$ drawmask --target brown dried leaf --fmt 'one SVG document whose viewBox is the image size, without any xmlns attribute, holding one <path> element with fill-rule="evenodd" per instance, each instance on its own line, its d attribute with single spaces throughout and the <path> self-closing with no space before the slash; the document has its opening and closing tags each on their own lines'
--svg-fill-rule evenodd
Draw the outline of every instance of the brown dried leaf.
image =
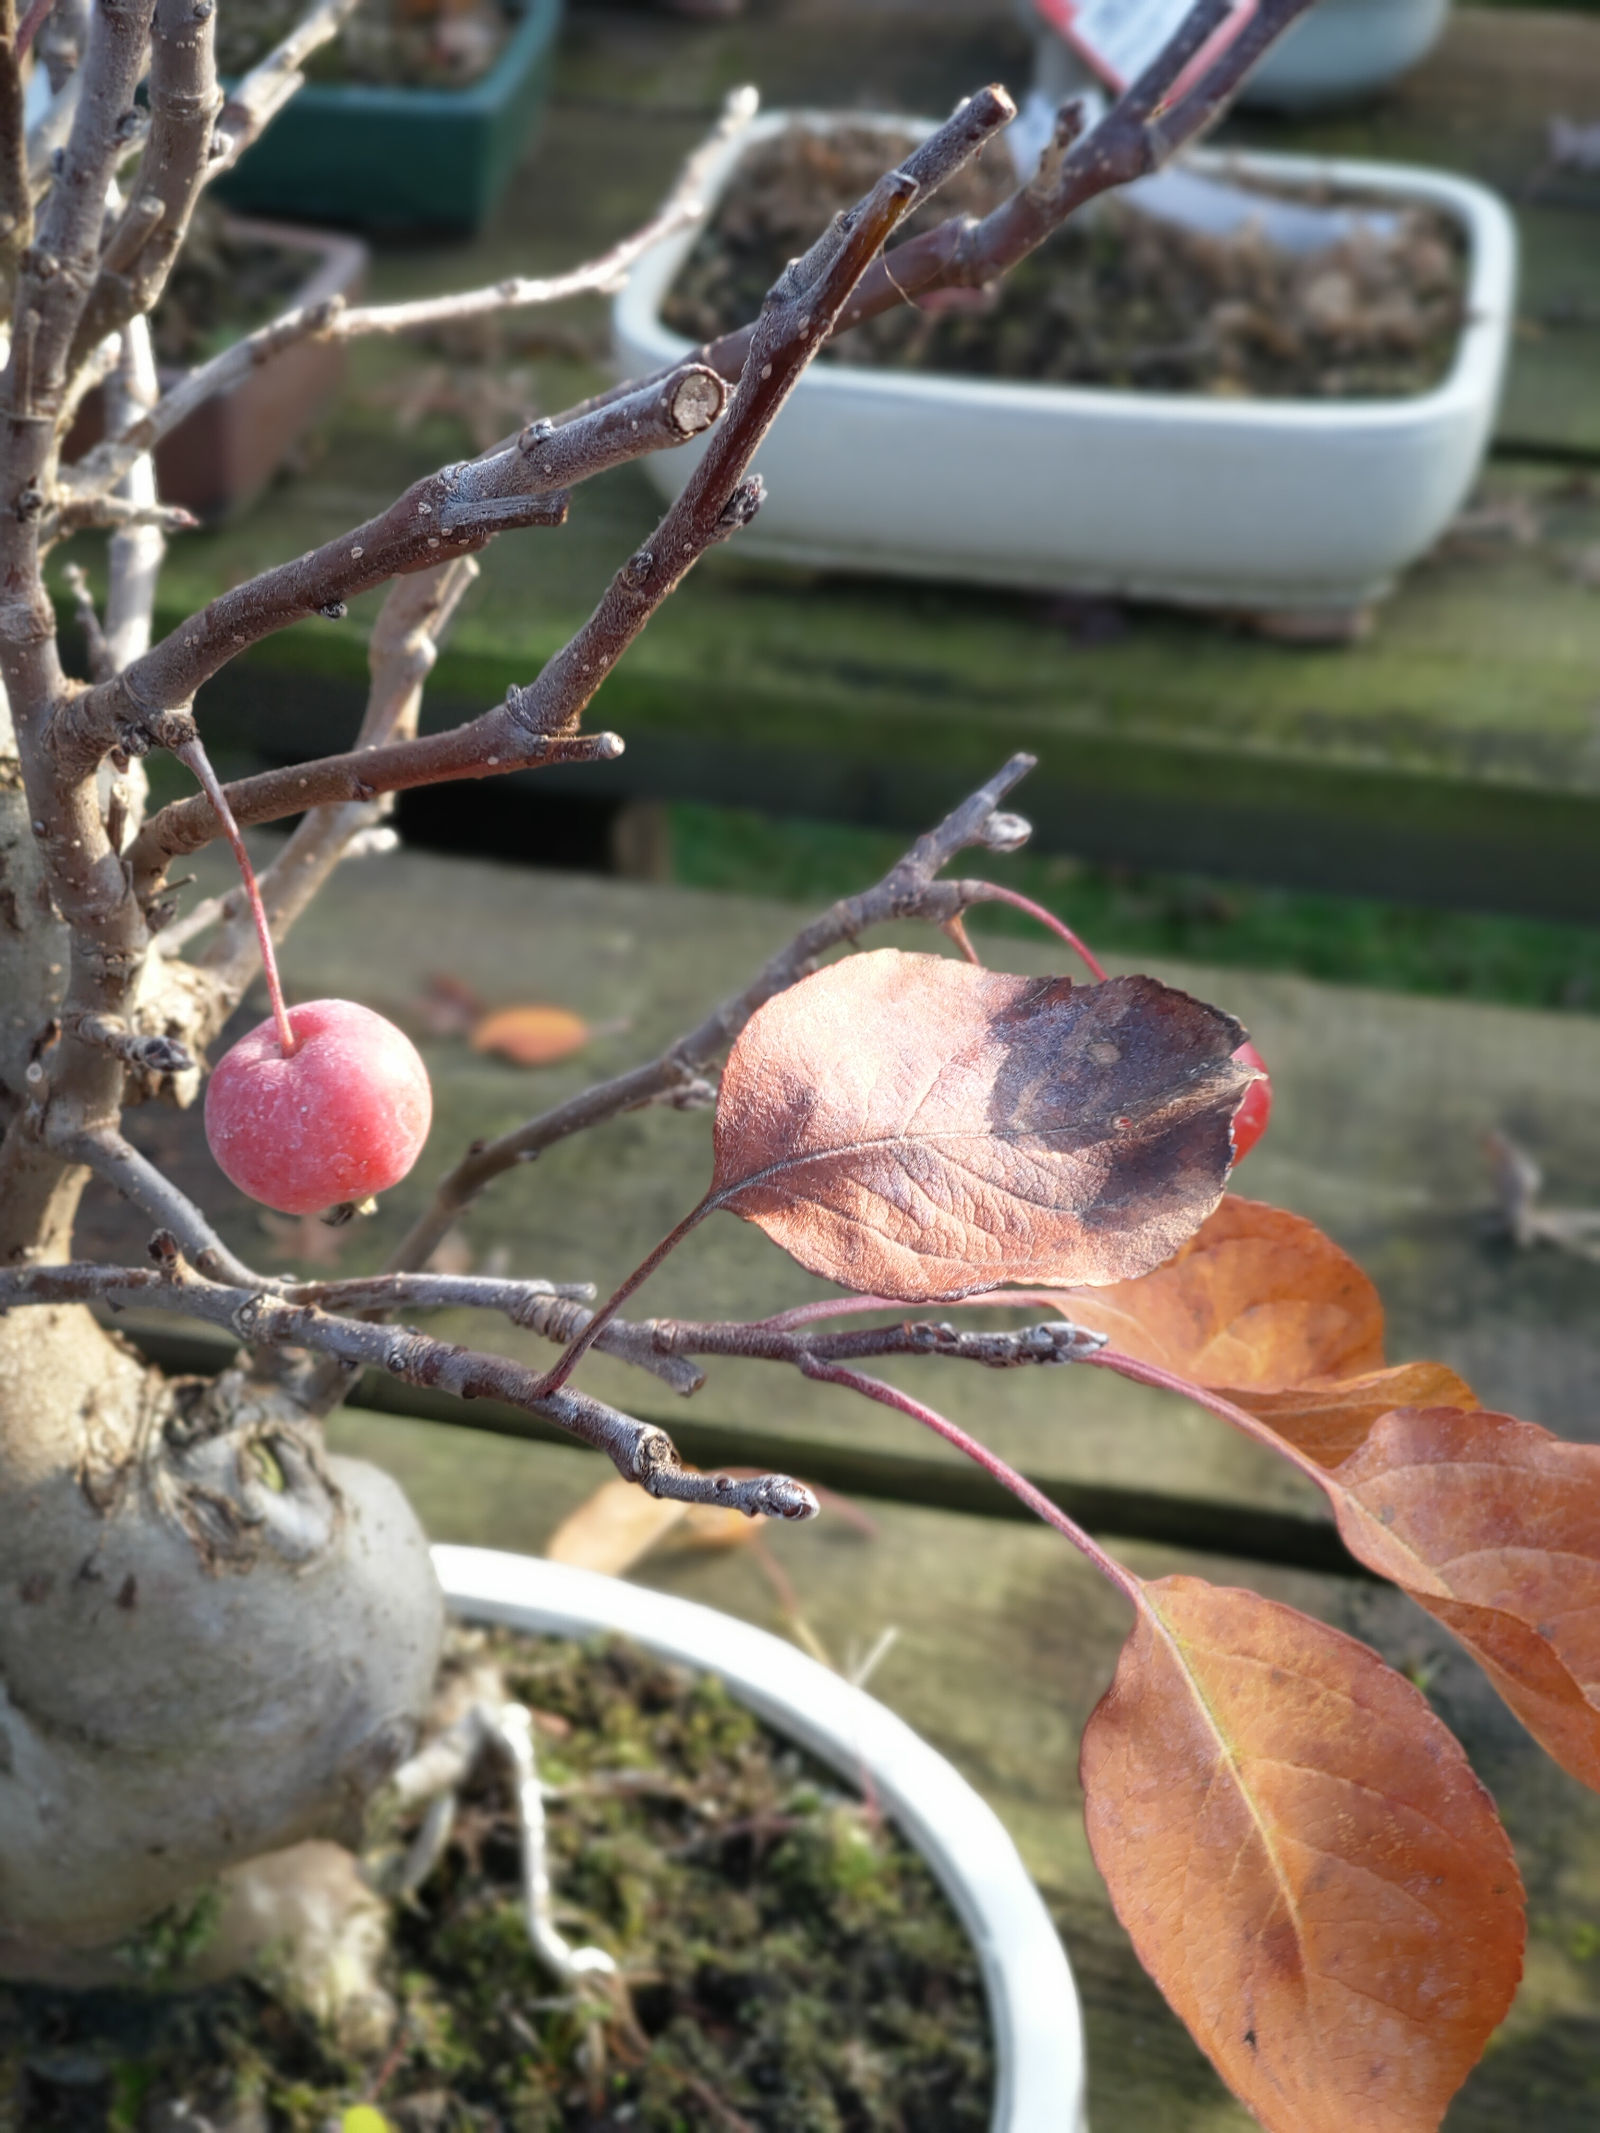
<svg viewBox="0 0 1600 2133">
<path fill-rule="evenodd" d="M 1087 1829 L 1095 1859 L 1140 1958 L 1231 2088 L 1274 2133 L 1430 2133 L 1509 2004 L 1519 1978 L 1525 1930 L 1520 1882 L 1508 1839 L 1461 1749 L 1415 1690 L 1362 1644 L 1258 1595 L 1176 1576 L 1142 1588 L 1138 1621 L 1082 1742 Z"/>
<path fill-rule="evenodd" d="M 544 1552 L 548 1559 L 622 1577 L 683 1520 L 687 1505 L 653 1497 L 637 1484 L 618 1478 L 605 1483 L 563 1520 L 547 1543 Z"/>
<path fill-rule="evenodd" d="M 1546 1752 L 1583 1783 L 1600 1791 L 1600 1447 L 1563 1440 L 1534 1425 L 1497 1412 L 1413 1408 L 1388 1414 L 1375 1425 L 1363 1446 L 1331 1475 L 1340 1532 L 1358 1558 L 1400 1586 L 1455 1633 Z"/>
<path fill-rule="evenodd" d="M 413 1016 L 427 1034 L 442 1037 L 466 1035 L 485 1012 L 483 1003 L 471 986 L 453 973 L 436 973 L 427 975 L 420 997 L 413 1003 Z"/>
<path fill-rule="evenodd" d="M 471 1042 L 474 1050 L 495 1053 L 521 1066 L 532 1067 L 555 1063 L 584 1047 L 592 1034 L 586 1022 L 572 1011 L 552 1006 L 530 1005 L 502 1009 L 488 1015 L 472 1031 Z"/>
<path fill-rule="evenodd" d="M 1097 1283 L 1126 1280 L 1165 1259 L 1217 1203 L 1230 1161 L 1229 1122 L 1251 1078 L 1230 1056 L 1244 1034 L 1235 1020 L 1145 976 L 1089 985 L 991 972 L 939 957 L 886 950 L 846 958 L 769 1000 L 746 1025 L 724 1072 L 716 1119 L 716 1169 L 710 1201 L 757 1223 L 806 1268 L 852 1288 L 912 1302 L 956 1297 L 999 1283 Z"/>
<path fill-rule="evenodd" d="M 1471 1387 L 1441 1363 L 1423 1362 L 1383 1367 L 1383 1311 L 1375 1287 L 1357 1264 L 1307 1219 L 1230 1194 L 1171 1260 L 1136 1281 L 1074 1295 L 1071 1315 L 1107 1335 L 1121 1351 L 1219 1391 L 1263 1420 L 1319 1463 L 1332 1467 L 1356 1449 L 1378 1417 L 1401 1405 L 1477 1406 Z"/>
</svg>

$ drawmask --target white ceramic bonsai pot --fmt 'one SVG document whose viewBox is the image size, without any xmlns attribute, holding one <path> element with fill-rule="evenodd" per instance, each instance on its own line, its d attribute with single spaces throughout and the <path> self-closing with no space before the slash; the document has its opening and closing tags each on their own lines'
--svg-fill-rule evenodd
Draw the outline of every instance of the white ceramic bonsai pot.
<svg viewBox="0 0 1600 2133">
<path fill-rule="evenodd" d="M 1240 101 L 1255 106 L 1301 111 L 1357 100 L 1385 87 L 1419 61 L 1437 40 L 1448 16 L 1449 0 L 1317 0 L 1317 4 L 1286 31 L 1246 82 Z"/>
<path fill-rule="evenodd" d="M 737 548 L 799 563 L 1057 591 L 1065 589 L 1250 611 L 1346 614 L 1381 596 L 1442 531 L 1466 497 L 1490 437 L 1513 319 L 1516 249 L 1511 217 L 1494 194 L 1466 180 L 1409 166 L 1248 153 L 1196 153 L 1187 167 L 1428 204 L 1460 224 L 1469 254 L 1466 321 L 1449 375 L 1436 388 L 1407 398 L 1352 400 L 1229 399 L 946 376 L 829 361 L 808 371 L 757 456 L 769 497 Z M 685 231 L 650 252 L 614 303 L 614 344 L 624 374 L 644 374 L 689 354 L 691 343 L 662 324 L 661 306 L 696 236 Z M 723 150 L 708 181 L 715 197 L 733 180 L 744 147 L 803 117 L 809 124 L 860 123 L 865 114 L 772 113 Z M 702 444 L 646 459 L 649 476 L 670 497 L 683 488 Z M 876 118 L 920 138 L 932 122 Z"/>
<path fill-rule="evenodd" d="M 781 1639 L 711 1609 L 614 1578 L 536 1558 L 465 1547 L 439 1546 L 433 1557 L 451 1607 L 463 1618 L 548 1635 L 622 1634 L 662 1656 L 721 1677 L 730 1693 L 773 1727 L 854 1783 L 864 1779 L 933 1871 L 975 1946 L 984 1979 L 995 2048 L 996 2091 L 991 2133 L 1084 2133 L 1085 2074 L 1080 2011 L 1072 1974 L 1045 1907 L 997 1817 L 953 1768 L 884 1706 Z"/>
</svg>

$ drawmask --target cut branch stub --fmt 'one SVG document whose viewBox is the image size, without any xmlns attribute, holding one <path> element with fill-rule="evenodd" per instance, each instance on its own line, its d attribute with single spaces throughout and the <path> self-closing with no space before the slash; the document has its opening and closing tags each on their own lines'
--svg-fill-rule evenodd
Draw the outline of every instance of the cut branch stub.
<svg viewBox="0 0 1600 2133">
<path fill-rule="evenodd" d="M 1357 1558 L 1399 1585 L 1459 1638 L 1533 1736 L 1562 1767 L 1592 1789 L 1600 1790 L 1600 1447 L 1561 1440 L 1537 1426 L 1500 1413 L 1433 1408 L 1393 1411 L 1374 1426 L 1362 1447 L 1331 1474 L 1328 1487 L 1343 1538 Z"/>
<path fill-rule="evenodd" d="M 1143 976 L 1078 989 L 1066 980 L 999 974 L 941 958 L 884 950 L 838 962 L 771 1000 L 747 1023 L 724 1072 L 717 1113 L 715 1176 L 708 1202 L 755 1222 L 808 1269 L 853 1288 L 913 1302 L 955 1297 L 1002 1282 L 1103 1283 L 1126 1279 L 1166 1259 L 1216 1205 L 1230 1164 L 1229 1123 L 1250 1078 L 1230 1057 L 1242 1034 L 1233 1018 Z"/>
<path fill-rule="evenodd" d="M 1090 1849 L 1141 1960 L 1232 2089 L 1273 2133 L 1431 2133 L 1509 2005 L 1521 1973 L 1526 1920 L 1512 1847 L 1465 1754 L 1416 1690 L 1356 1640 L 1256 1595 L 1175 1576 L 1139 1589 L 1137 1623 L 1083 1739 L 1082 1768 Z"/>
</svg>

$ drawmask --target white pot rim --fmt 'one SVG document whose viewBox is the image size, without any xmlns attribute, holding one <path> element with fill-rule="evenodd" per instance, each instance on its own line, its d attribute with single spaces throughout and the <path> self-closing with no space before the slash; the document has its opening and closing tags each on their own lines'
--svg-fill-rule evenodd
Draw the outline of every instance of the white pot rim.
<svg viewBox="0 0 1600 2133">
<path fill-rule="evenodd" d="M 1072 1971 L 1047 1911 L 1000 1819 L 951 1765 L 882 1704 L 782 1640 L 735 1618 L 681 1598 L 546 1559 L 471 1547 L 435 1546 L 433 1560 L 452 1609 L 464 1618 L 549 1635 L 623 1634 L 659 1654 L 719 1676 L 735 1698 L 851 1781 L 869 1778 L 876 1795 L 939 1879 L 979 1956 L 995 2043 L 996 2088 L 992 2133 L 1082 2133 L 1085 2073 L 1081 2017 Z"/>
<path fill-rule="evenodd" d="M 1352 401 L 1281 398 L 1237 400 L 1023 380 L 993 380 L 852 363 L 812 366 L 802 385 L 811 397 L 844 390 L 947 406 L 1053 408 L 1182 420 L 1195 426 L 1235 430 L 1245 423 L 1265 433 L 1341 431 L 1356 410 L 1364 430 L 1414 427 L 1433 418 L 1447 419 L 1497 392 L 1515 276 L 1516 237 L 1509 213 L 1496 194 L 1474 181 L 1417 165 L 1246 149 L 1194 149 L 1181 158 L 1193 170 L 1392 197 L 1434 207 L 1449 216 L 1469 239 L 1464 316 L 1454 362 L 1440 383 L 1423 394 Z M 626 345 L 645 345 L 662 366 L 693 356 L 695 345 L 662 322 L 661 307 L 705 224 L 698 223 L 661 241 L 637 262 L 612 307 L 616 338 Z M 825 130 L 845 124 L 883 125 L 920 139 L 935 129 L 937 121 L 902 113 L 784 107 L 764 113 L 710 156 L 703 183 L 710 213 L 748 149 L 799 121 Z"/>
</svg>

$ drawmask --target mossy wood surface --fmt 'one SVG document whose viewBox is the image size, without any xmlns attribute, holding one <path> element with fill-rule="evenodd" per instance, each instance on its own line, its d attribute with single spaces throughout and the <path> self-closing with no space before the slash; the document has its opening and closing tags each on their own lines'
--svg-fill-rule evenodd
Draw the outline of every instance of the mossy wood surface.
<svg viewBox="0 0 1600 2133">
<path fill-rule="evenodd" d="M 564 774 L 573 792 L 672 797 L 915 826 L 1018 745 L 1044 758 L 1029 795 L 1043 844 L 1082 855 L 1477 908 L 1588 918 L 1600 907 L 1600 594 L 1600 178 L 1544 168 L 1547 117 L 1590 112 L 1600 94 L 1600 22 L 1578 15 L 1459 8 L 1437 54 L 1390 98 L 1360 113 L 1298 124 L 1246 115 L 1233 136 L 1268 145 L 1425 160 L 1488 177 L 1515 202 L 1524 244 L 1521 316 L 1498 448 L 1475 524 L 1411 572 L 1366 643 L 1339 650 L 1267 644 L 1217 619 L 876 580 L 825 579 L 739 562 L 736 543 L 696 573 L 610 679 L 590 718 L 625 735 L 620 763 Z M 977 80 L 1026 78 L 1027 53 L 1004 0 L 960 8 L 786 0 L 730 25 L 700 26 L 609 7 L 577 7 L 568 18 L 550 121 L 490 227 L 471 246 L 411 246 L 378 254 L 374 293 L 394 297 L 573 262 L 640 219 L 728 85 L 755 78 L 769 100 L 936 109 Z M 529 409 L 561 407 L 593 383 L 606 341 L 602 305 L 508 320 L 480 343 L 355 349 L 346 393 L 306 470 L 227 531 L 175 543 L 163 586 L 163 620 L 382 507 L 403 482 L 470 448 L 461 408 L 488 389 L 502 431 Z M 632 467 L 582 489 L 565 530 L 506 537 L 494 549 L 434 678 L 429 716 L 438 724 L 491 703 L 560 645 L 659 511 L 644 472 Z M 358 717 L 371 598 L 340 622 L 310 621 L 227 670 L 200 697 L 213 744 L 276 757 L 341 745 Z"/>
<path fill-rule="evenodd" d="M 1483 1133 L 1503 1125 L 1545 1163 L 1554 1202 L 1600 1204 L 1600 1166 L 1589 1121 L 1600 1076 L 1600 1025 L 1594 1019 L 1406 998 L 1252 973 L 1158 964 L 1156 972 L 1239 1014 L 1272 1063 L 1276 1102 L 1272 1133 L 1238 1174 L 1241 1190 L 1315 1218 L 1375 1276 L 1390 1312 L 1390 1357 L 1436 1356 L 1462 1371 L 1484 1400 L 1571 1435 L 1600 1437 L 1593 1329 L 1600 1271 L 1552 1252 L 1515 1253 L 1491 1234 Z M 469 1140 L 502 1132 L 592 1079 L 651 1055 L 747 979 L 809 914 L 792 906 L 405 853 L 348 867 L 290 937 L 283 962 L 291 999 L 354 995 L 393 1015 L 419 1039 L 435 1083 L 435 1121 L 424 1159 L 370 1221 L 336 1233 L 261 1214 L 230 1188 L 205 1153 L 198 1117 L 147 1106 L 129 1127 L 176 1172 L 247 1259 L 279 1265 L 321 1240 L 351 1273 L 378 1265 L 440 1171 Z M 1238 1509 L 1320 1518 L 1321 1499 L 1283 1467 L 1196 1410 L 1090 1370 L 991 1373 L 923 1361 L 895 1372 L 1031 1472 L 1060 1481 L 1199 1502 L 1214 1546 Z M 656 1107 L 568 1141 L 492 1186 L 461 1225 L 477 1266 L 499 1251 L 514 1273 L 615 1284 L 701 1196 L 710 1177 L 710 1116 Z M 740 1463 L 793 1457 L 792 1440 L 964 1477 L 964 1464 L 908 1421 L 766 1365 L 719 1363 L 693 1402 L 599 1355 L 583 1365 L 595 1389 L 682 1431 L 691 1454 Z M 828 1291 L 747 1224 L 720 1215 L 693 1233 L 638 1298 L 638 1314 L 756 1316 Z M 526 1071 L 425 1033 L 420 998 L 437 972 L 467 983 L 491 1006 L 544 1002 L 577 1009 L 597 1032 L 587 1050 L 560 1066 Z M 509 1325 L 459 1313 L 438 1322 L 455 1338 L 548 1358 L 545 1344 Z M 985 932 L 973 926 L 998 968 L 1060 969 L 1051 946 Z M 97 1200 L 89 1250 L 138 1256 L 144 1231 Z M 927 950 L 944 945 L 928 933 L 905 928 L 880 937 Z M 711 1424 L 728 1434 L 702 1447 L 691 1433 Z M 228 877 L 209 851 L 201 881 Z M 893 1489 L 876 1468 L 860 1484 Z"/>
</svg>

